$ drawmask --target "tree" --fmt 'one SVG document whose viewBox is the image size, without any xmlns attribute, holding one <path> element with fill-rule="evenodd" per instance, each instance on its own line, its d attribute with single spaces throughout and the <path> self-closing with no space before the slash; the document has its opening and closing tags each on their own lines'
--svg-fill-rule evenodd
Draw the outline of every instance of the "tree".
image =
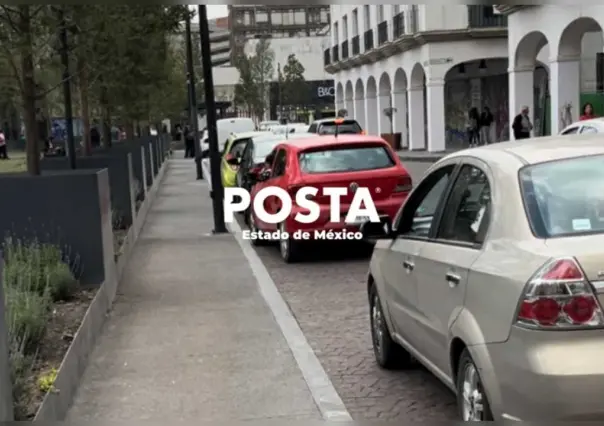
<svg viewBox="0 0 604 426">
<path fill-rule="evenodd" d="M 283 68 L 283 75 L 281 79 L 281 97 L 283 105 L 301 105 L 307 103 L 308 97 L 306 82 L 304 76 L 305 68 L 299 61 L 294 54 L 290 54 L 284 67 Z"/>
<path fill-rule="evenodd" d="M 262 120 L 266 111 L 268 100 L 269 85 L 273 78 L 274 72 L 274 53 L 270 46 L 270 41 L 267 39 L 262 39 L 256 44 L 254 54 L 249 56 L 240 50 L 236 52 L 235 65 L 239 72 L 240 76 L 239 81 L 235 89 L 235 102 L 240 105 L 245 105 L 253 116 L 258 120 Z"/>
</svg>

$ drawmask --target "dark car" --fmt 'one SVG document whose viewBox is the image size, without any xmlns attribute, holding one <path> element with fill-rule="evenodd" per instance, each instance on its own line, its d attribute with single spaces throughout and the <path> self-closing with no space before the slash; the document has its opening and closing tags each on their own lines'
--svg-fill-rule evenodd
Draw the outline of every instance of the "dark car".
<svg viewBox="0 0 604 426">
<path fill-rule="evenodd" d="M 336 127 L 338 134 L 363 134 L 365 133 L 357 121 L 353 119 L 339 118 L 332 117 L 334 118 L 330 118 L 315 120 L 310 126 L 307 132 L 322 135 L 332 135 L 336 134 Z"/>
<path fill-rule="evenodd" d="M 273 147 L 284 140 L 284 136 L 280 135 L 269 134 L 250 138 L 247 143 L 243 151 L 240 159 L 237 177 L 237 186 L 245 189 L 249 191 L 255 182 L 255 176 L 263 169 L 266 156 L 271 153 Z"/>
</svg>

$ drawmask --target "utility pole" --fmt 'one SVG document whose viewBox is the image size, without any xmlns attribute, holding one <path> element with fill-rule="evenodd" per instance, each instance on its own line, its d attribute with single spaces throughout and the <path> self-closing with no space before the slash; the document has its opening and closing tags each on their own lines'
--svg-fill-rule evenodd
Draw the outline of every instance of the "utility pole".
<svg viewBox="0 0 604 426">
<path fill-rule="evenodd" d="M 224 190 L 222 184 L 220 169 L 221 160 L 218 143 L 213 77 L 208 24 L 207 17 L 207 10 L 205 5 L 199 5 L 198 10 L 200 39 L 204 82 L 207 125 L 209 144 L 210 168 L 211 176 L 214 225 L 214 232 L 215 234 L 228 232 L 224 220 Z"/>
<path fill-rule="evenodd" d="M 63 76 L 64 108 L 65 116 L 67 144 L 67 152 L 71 169 L 76 169 L 76 160 L 75 145 L 73 129 L 73 118 L 71 92 L 71 77 L 69 69 L 68 43 L 67 36 L 67 25 L 63 6 L 59 6 L 58 12 L 60 23 L 60 31 L 59 35 L 60 41 L 60 56 L 63 69 Z"/>
<path fill-rule="evenodd" d="M 198 114 L 196 92 L 196 81 L 193 63 L 191 23 L 190 16 L 187 13 L 186 22 L 186 52 L 187 74 L 190 113 L 191 127 L 194 135 L 193 139 L 194 143 L 194 148 L 197 180 L 203 179 L 203 175 L 201 165 L 201 148 L 199 138 L 199 131 Z"/>
</svg>

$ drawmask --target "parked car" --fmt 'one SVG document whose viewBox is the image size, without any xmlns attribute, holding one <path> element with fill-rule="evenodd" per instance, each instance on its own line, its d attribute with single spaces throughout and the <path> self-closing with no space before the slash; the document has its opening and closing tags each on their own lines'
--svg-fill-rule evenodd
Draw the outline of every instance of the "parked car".
<svg viewBox="0 0 604 426">
<path fill-rule="evenodd" d="M 268 163 L 272 162 L 272 167 L 259 174 L 251 193 L 252 202 L 257 193 L 265 187 L 277 186 L 286 190 L 294 197 L 297 190 L 305 186 L 318 188 L 338 186 L 351 189 L 347 195 L 341 198 L 341 210 L 343 215 L 349 210 L 356 188 L 365 187 L 369 189 L 378 212 L 386 222 L 391 222 L 412 187 L 412 179 L 391 147 L 382 138 L 357 135 L 341 135 L 335 136 L 314 137 L 285 141 L 277 144 L 268 158 Z M 321 212 L 318 221 L 312 224 L 303 224 L 296 222 L 294 218 L 298 211 L 306 211 L 294 203 L 291 214 L 284 222 L 277 225 L 261 222 L 250 209 L 248 213 L 248 223 L 252 232 L 262 231 L 269 232 L 277 230 L 289 233 L 290 237 L 278 241 L 283 261 L 290 263 L 299 260 L 304 242 L 290 238 L 299 229 L 313 233 L 317 231 L 340 231 L 344 229 L 351 231 L 358 230 L 364 224 L 331 223 L 329 198 L 319 195 L 313 200 L 320 205 Z M 274 200 L 266 204 L 267 212 L 273 214 L 280 209 L 279 203 Z M 261 244 L 261 240 L 255 239 L 252 243 Z"/>
<path fill-rule="evenodd" d="M 280 122 L 275 120 L 270 120 L 268 121 L 263 121 L 259 123 L 258 129 L 262 131 L 269 131 L 275 126 L 279 126 L 280 124 Z"/>
<path fill-rule="evenodd" d="M 224 153 L 226 144 L 229 138 L 233 134 L 240 134 L 246 132 L 251 132 L 256 130 L 256 127 L 252 119 L 243 117 L 237 117 L 233 118 L 228 118 L 216 120 L 217 128 L 218 147 L 221 153 Z M 202 158 L 208 157 L 209 153 L 209 138 L 207 128 L 201 131 L 200 141 L 202 152 Z"/>
<path fill-rule="evenodd" d="M 246 144 L 240 159 L 232 163 L 238 166 L 237 179 L 237 186 L 244 188 L 250 191 L 252 187 L 257 180 L 258 175 L 266 166 L 266 158 L 277 144 L 289 139 L 293 140 L 295 139 L 312 137 L 314 135 L 307 133 L 296 133 L 287 135 L 283 135 L 268 133 L 264 133 L 250 138 Z"/>
<path fill-rule="evenodd" d="M 221 175 L 223 187 L 232 187 L 236 186 L 236 182 L 238 167 L 238 159 L 240 159 L 247 143 L 255 136 L 268 135 L 272 135 L 267 132 L 251 131 L 253 132 L 245 132 L 236 134 L 232 134 L 228 137 L 222 157 L 221 168 Z"/>
<path fill-rule="evenodd" d="M 316 120 L 309 125 L 308 132 L 323 135 L 332 135 L 336 134 L 336 126 L 338 134 L 365 134 L 362 128 L 356 120 L 352 119 L 332 117 L 334 118 L 329 118 Z"/>
<path fill-rule="evenodd" d="M 581 134 L 600 133 L 604 133 L 604 118 L 595 118 L 593 119 L 585 120 L 573 123 L 565 128 L 560 134 L 562 135 Z"/>
<path fill-rule="evenodd" d="M 289 123 L 289 124 L 272 127 L 271 131 L 276 134 L 297 133 L 308 133 L 309 125 L 304 123 Z"/>
<path fill-rule="evenodd" d="M 375 245 L 367 282 L 373 347 L 377 363 L 384 368 L 409 367 L 416 358 L 456 393 L 459 416 L 466 421 L 507 420 L 602 420 L 604 411 L 600 395 L 604 392 L 604 371 L 600 357 L 604 350 L 604 194 L 604 147 L 598 134 L 574 138 L 557 136 L 490 145 L 449 155 L 431 167 L 407 199 L 391 231 Z"/>
</svg>

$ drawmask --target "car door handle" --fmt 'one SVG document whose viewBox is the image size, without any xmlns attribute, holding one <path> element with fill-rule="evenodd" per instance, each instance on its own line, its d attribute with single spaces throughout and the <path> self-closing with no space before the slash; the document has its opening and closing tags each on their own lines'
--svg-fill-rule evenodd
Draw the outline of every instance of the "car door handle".
<svg viewBox="0 0 604 426">
<path fill-rule="evenodd" d="M 404 260 L 406 261 L 403 261 L 403 267 L 408 271 L 412 271 L 414 268 L 414 263 L 408 260 Z"/>
<path fill-rule="evenodd" d="M 450 272 L 446 274 L 446 280 L 449 284 L 452 287 L 454 287 L 461 283 L 461 278 L 460 276 Z"/>
</svg>

